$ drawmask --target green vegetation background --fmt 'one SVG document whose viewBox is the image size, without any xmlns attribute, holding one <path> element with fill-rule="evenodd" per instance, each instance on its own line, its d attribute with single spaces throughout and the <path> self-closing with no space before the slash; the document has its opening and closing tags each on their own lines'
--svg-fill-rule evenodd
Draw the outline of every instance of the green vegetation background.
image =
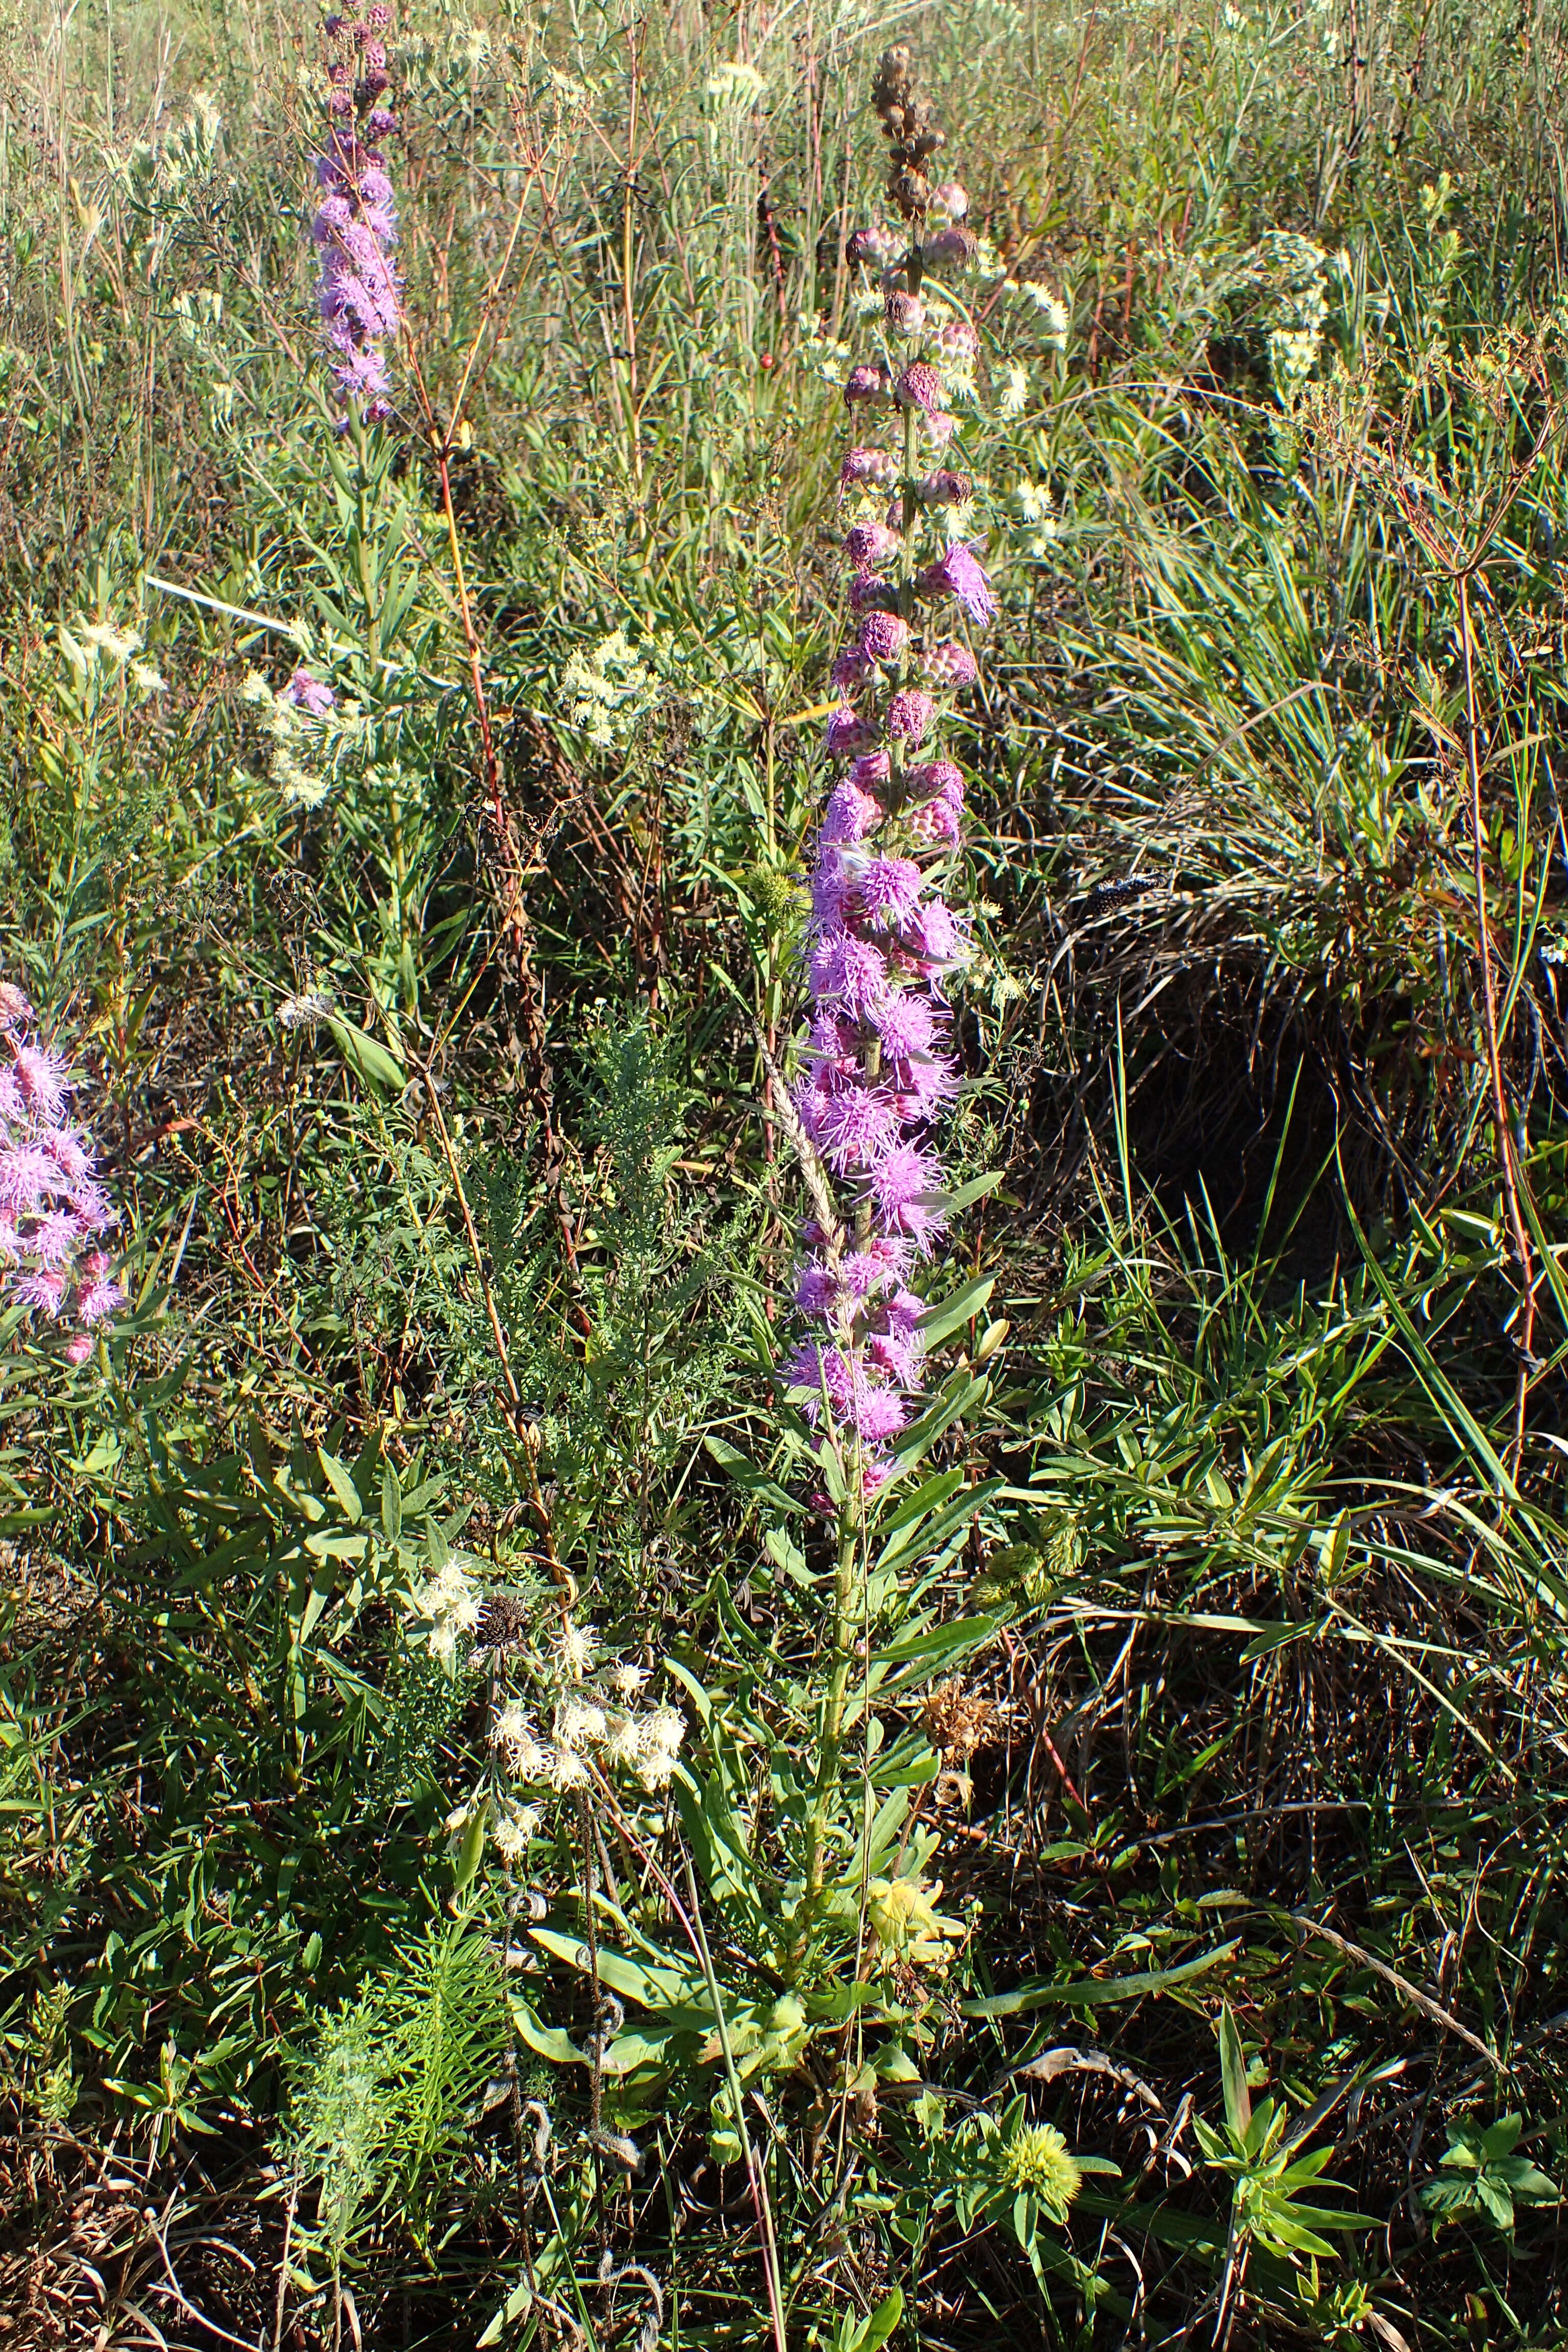
<svg viewBox="0 0 1568 2352">
<path fill-rule="evenodd" d="M 0 958 L 75 1045 L 123 1214 L 135 1307 L 80 1375 L 12 1318 L 0 1382 L 5 1596 L 0 1603 L 0 2311 L 10 2343 L 299 2346 L 765 2341 L 765 2244 L 742 2140 L 766 2179 L 790 2345 L 1563 2344 L 1565 1650 L 1563 827 L 1564 26 L 1543 5 L 858 6 L 398 10 L 399 198 L 414 344 L 434 415 L 449 418 L 472 350 L 448 503 L 418 425 L 334 440 L 313 345 L 307 182 L 321 93 L 309 10 L 10 2 L 0 68 Z M 1071 313 L 1066 349 L 1016 324 L 966 435 L 1004 609 L 969 724 L 976 961 L 965 989 L 957 1175 L 1004 1174 L 963 1227 L 960 1273 L 994 1286 L 947 1344 L 969 1404 L 934 1447 L 948 1486 L 868 1590 L 868 1632 L 913 1624 L 844 1769 L 852 1903 L 797 1990 L 776 1934 L 793 1766 L 816 1738 L 827 1570 L 790 1496 L 768 1372 L 800 1197 L 753 1038 L 793 1034 L 798 872 L 825 772 L 816 719 L 838 624 L 837 359 L 855 291 L 842 241 L 876 197 L 870 73 L 892 34 L 910 38 L 981 228 Z M 486 1770 L 487 1673 L 434 1659 L 397 1597 L 460 1543 L 493 1593 L 480 1635 L 544 1622 L 540 1508 L 608 1647 L 679 1682 L 701 1803 L 664 1819 L 652 1865 L 563 1804 L 530 1864 L 538 1914 L 445 1822 Z M 468 685 L 460 599 L 472 597 L 510 824 L 524 852 L 531 988 L 521 988 Z M 342 718 L 307 742 L 269 697 L 302 654 L 338 688 Z M 688 1895 L 707 1921 L 707 1973 L 663 1976 L 637 1954 Z M 519 1451 L 487 1302 L 494 1301 L 538 1456 Z M 1064 2185 L 1046 2125 L 1110 2172 Z"/>
</svg>

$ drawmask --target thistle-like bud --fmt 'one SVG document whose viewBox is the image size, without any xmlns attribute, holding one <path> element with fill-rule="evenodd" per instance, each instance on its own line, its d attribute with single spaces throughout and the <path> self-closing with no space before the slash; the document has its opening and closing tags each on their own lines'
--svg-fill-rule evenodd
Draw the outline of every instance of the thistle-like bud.
<svg viewBox="0 0 1568 2352">
<path fill-rule="evenodd" d="M 859 634 L 859 643 L 862 653 L 873 663 L 884 664 L 896 659 L 907 644 L 910 633 L 907 622 L 896 613 L 876 612 L 868 616 L 862 623 Z"/>
<path fill-rule="evenodd" d="M 879 404 L 888 400 L 889 388 L 887 370 L 880 362 L 858 364 L 851 369 L 846 380 L 843 395 L 847 407 L 858 404 Z"/>
<path fill-rule="evenodd" d="M 923 330 L 926 320 L 925 307 L 918 296 L 907 291 L 896 289 L 889 291 L 884 298 L 885 320 L 890 332 L 904 336 L 915 336 Z"/>
</svg>

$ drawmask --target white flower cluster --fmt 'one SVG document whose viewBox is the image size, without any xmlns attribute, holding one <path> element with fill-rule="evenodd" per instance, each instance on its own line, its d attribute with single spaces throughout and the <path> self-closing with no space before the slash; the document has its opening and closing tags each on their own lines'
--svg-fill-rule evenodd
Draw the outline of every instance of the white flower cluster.
<svg viewBox="0 0 1568 2352">
<path fill-rule="evenodd" d="M 460 1559 L 453 1555 L 436 1577 L 414 1593 L 415 1604 L 421 1617 L 428 1621 L 427 1644 L 431 1652 L 449 1673 L 455 1666 L 459 1636 L 473 1633 L 479 1622 L 479 1606 Z"/>
<path fill-rule="evenodd" d="M 682 1714 L 666 1703 L 641 1711 L 636 1706 L 647 1679 L 645 1668 L 629 1662 L 616 1662 L 602 1673 L 596 1685 L 589 1681 L 596 1648 L 593 1629 L 565 1622 L 554 1645 L 550 1663 L 564 1686 L 554 1702 L 547 1738 L 521 1702 L 511 1701 L 496 1715 L 490 1740 L 516 1780 L 564 1792 L 588 1785 L 590 1757 L 603 1768 L 626 1769 L 651 1793 L 665 1789 L 672 1779 L 687 1726 Z"/>
<path fill-rule="evenodd" d="M 571 723 L 602 750 L 626 744 L 637 720 L 654 707 L 662 688 L 659 675 L 642 656 L 650 647 L 634 647 L 619 628 L 591 650 L 574 649 L 559 674 L 559 688 L 568 706 Z"/>
<path fill-rule="evenodd" d="M 330 785 L 298 756 L 301 751 L 316 753 L 323 747 L 336 713 L 313 714 L 292 702 L 285 693 L 275 693 L 265 676 L 254 670 L 247 675 L 241 688 L 241 698 L 264 713 L 262 724 L 270 740 L 268 761 L 268 774 L 286 803 L 309 808 L 317 808 L 327 796 Z"/>
<path fill-rule="evenodd" d="M 85 623 L 79 621 L 74 632 L 62 627 L 59 634 L 61 650 L 73 667 L 83 674 L 104 661 L 126 670 L 132 685 L 143 698 L 165 690 L 165 681 L 153 664 L 133 658 L 144 642 L 138 632 L 121 629 L 110 621 Z"/>
<path fill-rule="evenodd" d="M 1022 537 L 1025 551 L 1037 560 L 1045 560 L 1049 554 L 1051 542 L 1061 535 L 1061 525 L 1048 485 L 1022 478 L 1016 483 L 1010 495 L 1016 527 Z"/>
<path fill-rule="evenodd" d="M 1049 288 L 1038 281 L 1005 278 L 1002 289 L 1004 299 L 1016 310 L 1031 314 L 1040 321 L 1041 340 L 1048 345 L 1057 348 L 1065 348 L 1070 326 L 1070 313 L 1068 308 Z"/>
<path fill-rule="evenodd" d="M 754 106 L 765 92 L 767 86 L 764 77 L 750 63 L 741 60 L 723 62 L 706 81 L 705 93 L 710 99 L 746 108 Z"/>
</svg>

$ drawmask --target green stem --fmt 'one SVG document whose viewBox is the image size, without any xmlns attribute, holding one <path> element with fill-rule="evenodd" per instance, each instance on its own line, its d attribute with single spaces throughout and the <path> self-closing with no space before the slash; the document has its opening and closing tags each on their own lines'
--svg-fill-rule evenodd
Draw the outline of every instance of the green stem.
<svg viewBox="0 0 1568 2352">
<path fill-rule="evenodd" d="M 836 1797 L 854 1636 L 858 1616 L 856 1570 L 859 1531 L 858 1497 L 847 1496 L 839 1516 L 839 1549 L 836 1570 L 828 1675 L 812 1805 L 807 1823 L 805 1875 L 796 1956 L 803 1948 L 821 1900 L 826 1872 L 827 1832 Z"/>
</svg>

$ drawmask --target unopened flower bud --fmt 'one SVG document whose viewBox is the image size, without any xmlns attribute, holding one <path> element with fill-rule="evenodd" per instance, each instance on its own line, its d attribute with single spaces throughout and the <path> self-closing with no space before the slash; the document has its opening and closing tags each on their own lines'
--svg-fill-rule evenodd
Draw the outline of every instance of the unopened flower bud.
<svg viewBox="0 0 1568 2352">
<path fill-rule="evenodd" d="M 922 362 L 917 362 L 903 370 L 896 380 L 893 388 L 894 398 L 902 408 L 919 407 L 929 417 L 943 410 L 944 390 L 941 378 L 934 368 Z"/>
<path fill-rule="evenodd" d="M 973 653 L 966 647 L 955 642 L 947 642 L 927 649 L 921 657 L 923 674 L 937 686 L 954 690 L 974 684 L 978 677 L 978 667 Z"/>
<path fill-rule="evenodd" d="M 956 320 L 942 328 L 937 339 L 937 351 L 944 360 L 963 364 L 971 363 L 979 351 L 979 338 L 973 327 L 965 320 Z"/>
<path fill-rule="evenodd" d="M 861 523 L 854 526 L 845 534 L 845 551 L 855 572 L 858 573 L 869 572 L 878 564 L 896 554 L 902 542 L 898 530 L 875 523 Z"/>
<path fill-rule="evenodd" d="M 896 659 L 908 642 L 909 630 L 907 622 L 896 613 L 878 612 L 868 616 L 862 623 L 859 635 L 860 649 L 869 660 L 880 664 Z"/>
<path fill-rule="evenodd" d="M 899 690 L 890 699 L 885 719 L 889 736 L 917 744 L 929 730 L 934 712 L 934 704 L 930 695 L 919 689 L 907 688 Z"/>
<path fill-rule="evenodd" d="M 887 399 L 889 393 L 888 373 L 880 363 L 860 363 L 852 368 L 846 380 L 843 397 L 847 407 L 859 403 L 880 403 Z"/>
<path fill-rule="evenodd" d="M 915 485 L 916 495 L 923 504 L 930 506 L 963 504 L 974 495 L 971 477 L 950 469 L 939 469 L 921 478 Z"/>
<path fill-rule="evenodd" d="M 915 336 L 924 329 L 926 318 L 925 308 L 918 296 L 904 290 L 893 289 L 885 295 L 884 307 L 886 323 L 891 332 L 905 336 Z"/>
</svg>

